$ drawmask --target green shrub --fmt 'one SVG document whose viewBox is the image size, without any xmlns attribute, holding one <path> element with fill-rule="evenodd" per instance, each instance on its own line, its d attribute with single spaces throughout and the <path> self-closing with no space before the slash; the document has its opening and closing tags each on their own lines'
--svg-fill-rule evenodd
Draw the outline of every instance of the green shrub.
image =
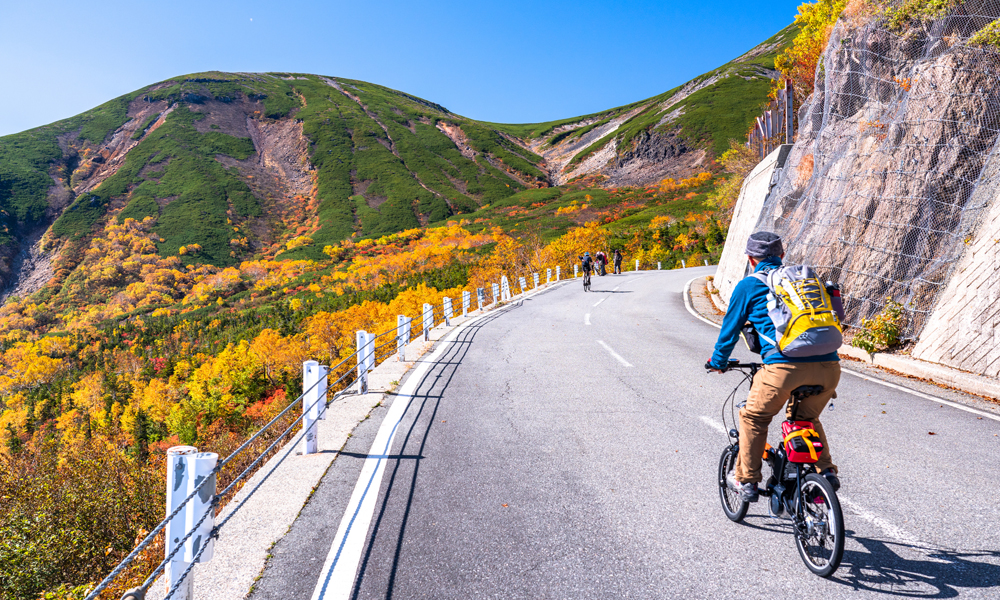
<svg viewBox="0 0 1000 600">
<path fill-rule="evenodd" d="M 863 319 L 861 328 L 856 333 L 850 345 L 864 350 L 870 354 L 897 346 L 901 343 L 901 335 L 906 322 L 906 317 L 903 306 L 887 297 L 886 303 L 882 311 L 872 319 Z"/>
<path fill-rule="evenodd" d="M 925 23 L 945 16 L 964 0 L 906 0 L 896 7 L 890 6 L 885 9 L 886 23 L 890 30 L 900 32 L 917 23 Z"/>
<path fill-rule="evenodd" d="M 1000 19 L 993 21 L 984 27 L 971 37 L 969 41 L 970 45 L 976 45 L 986 47 L 991 47 L 994 49 L 1000 49 Z"/>
</svg>

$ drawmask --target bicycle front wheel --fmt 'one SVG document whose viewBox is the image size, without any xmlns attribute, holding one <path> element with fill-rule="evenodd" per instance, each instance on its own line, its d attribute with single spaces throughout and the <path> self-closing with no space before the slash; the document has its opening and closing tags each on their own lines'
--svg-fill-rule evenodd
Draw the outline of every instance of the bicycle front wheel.
<svg viewBox="0 0 1000 600">
<path fill-rule="evenodd" d="M 842 513 L 838 498 L 832 486 L 826 478 L 811 472 L 804 479 L 800 493 L 801 511 L 797 511 L 795 519 L 796 530 L 795 535 L 797 549 L 804 563 L 813 573 L 822 577 L 828 577 L 836 571 L 840 564 L 843 555 L 845 535 Z"/>
<path fill-rule="evenodd" d="M 718 481 L 720 497 L 723 509 L 727 517 L 734 522 L 740 522 L 745 516 L 749 507 L 749 503 L 741 499 L 739 492 L 731 488 L 727 482 L 727 475 L 734 470 L 738 453 L 738 446 L 730 445 L 724 450 L 720 459 L 718 474 Z"/>
</svg>

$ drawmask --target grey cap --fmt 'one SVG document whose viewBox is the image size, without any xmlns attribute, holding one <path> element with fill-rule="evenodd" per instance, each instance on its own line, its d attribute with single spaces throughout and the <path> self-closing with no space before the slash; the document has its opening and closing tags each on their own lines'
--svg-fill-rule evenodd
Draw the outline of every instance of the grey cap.
<svg viewBox="0 0 1000 600">
<path fill-rule="evenodd" d="M 771 232 L 763 231 L 754 233 L 749 237 L 746 248 L 746 254 L 751 257 L 759 259 L 766 258 L 772 256 L 780 256 L 784 254 L 784 250 L 780 236 Z"/>
</svg>

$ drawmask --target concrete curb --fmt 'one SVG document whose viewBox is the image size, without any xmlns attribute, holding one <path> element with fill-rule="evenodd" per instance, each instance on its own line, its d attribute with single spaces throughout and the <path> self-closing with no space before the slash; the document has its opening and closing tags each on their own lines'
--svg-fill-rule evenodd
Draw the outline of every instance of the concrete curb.
<svg viewBox="0 0 1000 600">
<path fill-rule="evenodd" d="M 441 323 L 431 330 L 427 343 L 418 337 L 408 345 L 403 363 L 390 356 L 369 373 L 369 393 L 364 395 L 347 393 L 328 406 L 326 419 L 317 422 L 319 453 L 301 456 L 302 435 L 301 431 L 253 475 L 216 518 L 218 523 L 240 505 L 240 510 L 220 532 L 211 562 L 196 565 L 192 572 L 194 579 L 194 596 L 200 600 L 244 600 L 265 567 L 271 547 L 287 533 L 319 483 L 358 424 L 369 417 L 371 411 L 402 383 L 405 374 L 447 334 L 471 319 L 568 283 L 571 277 L 513 296 L 510 301 L 497 303 L 452 319 L 450 327 Z M 150 600 L 160 600 L 166 596 L 165 580 L 161 577 L 151 585 L 146 597 Z"/>
<path fill-rule="evenodd" d="M 909 356 L 880 353 L 872 355 L 863 350 L 843 344 L 837 352 L 841 355 L 863 361 L 873 366 L 893 371 L 908 376 L 924 379 L 958 389 L 965 392 L 994 399 L 1000 399 L 1000 381 L 989 377 L 968 373 L 946 366 L 917 359 Z M 717 293 L 710 293 L 713 303 L 718 310 L 725 312 L 726 307 Z M 712 287 L 710 283 L 706 282 L 711 292 Z"/>
</svg>

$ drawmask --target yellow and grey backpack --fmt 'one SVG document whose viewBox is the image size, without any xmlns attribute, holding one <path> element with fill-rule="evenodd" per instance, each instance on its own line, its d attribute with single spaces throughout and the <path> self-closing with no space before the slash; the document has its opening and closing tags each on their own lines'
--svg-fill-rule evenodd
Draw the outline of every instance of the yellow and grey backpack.
<svg viewBox="0 0 1000 600">
<path fill-rule="evenodd" d="M 836 351 L 842 344 L 842 327 L 826 287 L 810 266 L 801 265 L 783 267 L 751 275 L 767 285 L 769 290 L 767 307 L 769 316 L 775 327 L 777 340 L 772 340 L 763 334 L 758 334 L 785 356 L 795 358 L 824 355 Z"/>
</svg>

